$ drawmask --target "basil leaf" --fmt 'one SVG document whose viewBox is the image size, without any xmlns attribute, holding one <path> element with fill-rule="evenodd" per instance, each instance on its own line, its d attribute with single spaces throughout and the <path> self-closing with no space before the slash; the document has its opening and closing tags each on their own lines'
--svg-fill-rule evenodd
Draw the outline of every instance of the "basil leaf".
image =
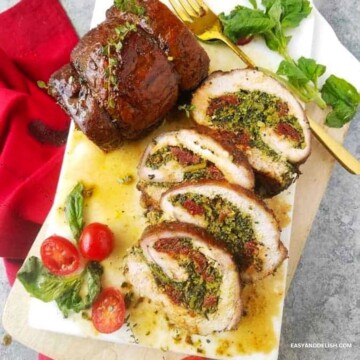
<svg viewBox="0 0 360 360">
<path fill-rule="evenodd" d="M 326 124 L 331 127 L 339 128 L 353 119 L 357 112 L 357 108 L 360 104 L 360 95 L 355 87 L 345 80 L 332 75 L 326 80 L 326 81 L 321 91 L 322 97 L 328 105 L 332 106 L 333 110 L 327 115 Z"/>
<path fill-rule="evenodd" d="M 276 0 L 272 3 L 271 7 L 268 8 L 267 11 L 268 16 L 277 24 L 281 22 L 280 21 L 282 14 L 282 9 L 281 0 Z"/>
<path fill-rule="evenodd" d="M 289 80 L 291 84 L 298 88 L 303 86 L 309 82 L 309 80 L 305 73 L 295 64 L 289 61 L 285 60 L 283 60 L 280 64 L 276 74 L 286 76 Z"/>
<path fill-rule="evenodd" d="M 281 20 L 281 24 L 284 29 L 289 28 L 294 28 L 298 26 L 304 18 L 305 19 L 311 13 L 312 9 L 309 0 L 282 0 L 281 3 L 282 3 L 283 13 Z"/>
<path fill-rule="evenodd" d="M 219 16 L 223 26 L 225 35 L 229 37 L 233 42 L 237 42 L 239 39 L 266 32 L 268 30 L 274 27 L 275 23 L 265 14 L 261 11 L 248 8 L 241 6 L 236 6 L 234 10 L 231 11 L 229 15 L 221 14 Z"/>
<path fill-rule="evenodd" d="M 32 256 L 27 260 L 18 273 L 17 277 L 29 293 L 34 297 L 45 302 L 53 301 L 63 294 L 68 288 L 75 286 L 78 280 L 78 276 L 66 277 L 55 276 L 46 269 L 37 257 Z"/>
<path fill-rule="evenodd" d="M 312 9 L 309 0 L 263 0 L 262 3 L 266 9 L 266 13 L 269 13 L 271 8 L 275 5 L 279 6 L 275 3 L 279 2 L 281 7 L 281 15 L 279 18 L 279 20 L 283 29 L 294 28 L 298 26 L 301 22 L 304 19 L 311 13 Z"/>
<path fill-rule="evenodd" d="M 345 103 L 339 102 L 327 116 L 325 124 L 330 127 L 335 128 L 340 128 L 345 124 L 350 121 L 354 118 L 357 112 L 357 108 L 350 106 Z"/>
<path fill-rule="evenodd" d="M 282 28 L 281 23 L 281 18 L 283 13 L 283 9 L 281 4 L 281 0 L 267 0 L 262 2 L 266 7 L 266 13 L 273 21 L 275 25 L 271 30 L 264 33 L 264 37 L 267 45 L 271 50 L 276 51 L 283 55 L 287 53 L 287 46 L 291 38 L 290 36 L 286 36 Z"/>
<path fill-rule="evenodd" d="M 101 290 L 101 277 L 103 273 L 103 269 L 99 262 L 89 262 L 86 269 L 83 273 L 79 278 L 78 282 L 71 287 L 58 298 L 56 300 L 58 306 L 61 311 L 66 318 L 72 310 L 77 313 L 81 311 L 89 308 L 95 300 Z M 81 297 L 80 292 L 83 286 L 84 281 L 85 283 L 86 281 L 87 293 L 85 297 Z"/>
<path fill-rule="evenodd" d="M 103 273 L 103 269 L 99 262 L 89 262 L 85 270 L 80 274 L 67 277 L 57 276 L 48 271 L 37 257 L 30 257 L 23 266 L 17 275 L 17 277 L 31 296 L 45 302 L 56 301 L 59 308 L 66 318 L 71 311 L 77 312 L 89 308 L 95 300 L 101 290 L 101 277 Z M 83 297 L 79 294 L 82 289 L 86 282 L 87 294 Z"/>
<path fill-rule="evenodd" d="M 317 82 L 319 77 L 320 77 L 325 73 L 326 69 L 327 68 L 323 65 L 319 64 L 318 65 L 314 59 L 310 59 L 302 57 L 298 60 L 297 66 L 304 73 L 309 80 L 313 82 L 316 87 L 317 87 Z"/>
<path fill-rule="evenodd" d="M 262 0 L 262 3 L 266 10 L 267 13 L 269 10 L 277 0 Z"/>
<path fill-rule="evenodd" d="M 257 4 L 257 0 L 249 0 L 250 4 L 252 5 L 254 9 L 257 9 L 258 8 Z"/>
<path fill-rule="evenodd" d="M 55 299 L 58 306 L 58 307 L 63 314 L 65 318 L 67 318 L 72 310 L 78 307 L 82 303 L 82 299 L 80 295 L 80 291 L 82 286 L 82 279 L 83 278 L 79 277 L 76 282 L 73 286 L 68 288 L 64 293 L 57 298 Z M 77 312 L 79 311 L 74 311 Z"/>
<path fill-rule="evenodd" d="M 83 194 L 84 186 L 80 183 L 78 183 L 71 192 L 68 196 L 65 203 L 65 215 L 68 223 L 75 239 L 78 241 L 81 233 L 84 226 L 83 215 Z"/>
</svg>

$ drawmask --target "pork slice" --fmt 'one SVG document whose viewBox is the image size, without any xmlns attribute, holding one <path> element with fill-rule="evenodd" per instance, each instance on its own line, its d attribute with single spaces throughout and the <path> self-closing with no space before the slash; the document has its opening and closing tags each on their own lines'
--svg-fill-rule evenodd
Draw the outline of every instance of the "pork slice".
<svg viewBox="0 0 360 360">
<path fill-rule="evenodd" d="M 193 95 L 192 103 L 195 109 L 192 113 L 193 118 L 198 124 L 222 131 L 229 137 L 233 136 L 233 142 L 238 148 L 243 150 L 255 172 L 257 180 L 261 181 L 267 195 L 274 195 L 291 185 L 298 176 L 298 165 L 305 162 L 311 151 L 311 136 L 308 122 L 303 108 L 296 98 L 276 80 L 259 71 L 246 69 L 244 70 L 235 70 L 228 72 L 217 72 L 212 74 Z M 257 125 L 260 136 L 263 142 L 272 151 L 272 155 L 257 146 L 253 134 L 250 130 L 244 140 L 244 135 L 228 129 L 226 131 L 212 122 L 211 117 L 213 110 L 209 106 L 213 99 L 224 99 L 229 102 L 232 94 L 236 94 L 239 90 L 258 91 L 273 95 L 279 98 L 282 108 L 278 110 L 287 115 L 295 117 L 300 130 L 295 130 L 290 124 L 286 123 L 286 119 L 275 128 L 266 125 L 260 121 Z M 293 140 L 299 137 L 303 137 L 303 146 L 298 146 Z"/>
<path fill-rule="evenodd" d="M 242 308 L 240 294 L 240 281 L 236 266 L 232 258 L 222 246 L 218 244 L 203 230 L 192 225 L 173 222 L 149 227 L 144 233 L 137 247 L 130 250 L 125 260 L 126 277 L 133 286 L 134 291 L 140 296 L 146 297 L 157 303 L 174 325 L 195 334 L 205 335 L 215 332 L 235 329 L 240 321 Z M 162 277 L 166 277 L 169 283 L 183 284 L 181 288 L 186 289 L 186 285 L 193 275 L 189 269 L 200 273 L 206 278 L 206 282 L 215 281 L 206 272 L 204 264 L 211 264 L 220 276 L 218 292 L 211 295 L 205 294 L 200 301 L 204 309 L 215 305 L 212 311 L 205 314 L 195 310 L 187 303 L 181 300 L 186 294 L 176 291 L 169 286 L 165 287 L 153 271 L 152 267 L 156 266 L 163 270 Z M 194 267 L 185 267 L 180 264 L 187 258 L 192 260 Z M 188 239 L 190 245 L 182 245 L 182 239 Z M 196 291 L 191 288 L 186 291 Z"/>
<path fill-rule="evenodd" d="M 248 189 L 254 188 L 254 176 L 251 168 L 243 154 L 238 149 L 223 141 L 217 132 L 213 132 L 206 128 L 199 128 L 193 129 L 185 129 L 177 131 L 168 132 L 159 136 L 152 141 L 146 149 L 138 167 L 138 173 L 141 184 L 139 187 L 141 191 L 146 192 L 147 198 L 152 199 L 152 204 L 158 203 L 162 194 L 166 191 L 173 185 L 187 180 L 187 175 L 195 174 L 198 168 L 206 173 L 191 180 L 195 181 L 206 177 L 218 179 L 225 179 L 231 183 L 238 184 Z M 154 155 L 162 149 L 171 147 L 174 158 L 158 167 L 153 169 L 149 162 Z M 200 168 L 206 165 L 204 169 Z"/>
<path fill-rule="evenodd" d="M 220 198 L 237 209 L 239 215 L 236 215 L 234 222 L 240 215 L 250 217 L 254 237 L 248 242 L 244 243 L 244 238 L 247 233 L 245 228 L 236 235 L 237 239 L 235 244 L 229 244 L 226 240 L 226 236 L 229 230 L 228 228 L 222 228 L 221 222 L 229 214 L 219 214 L 219 228 L 221 231 L 214 235 L 218 241 L 223 241 L 229 250 L 233 252 L 233 256 L 237 259 L 238 265 L 242 272 L 241 275 L 242 280 L 246 282 L 253 282 L 263 278 L 274 272 L 281 264 L 287 256 L 287 250 L 280 240 L 280 230 L 276 219 L 272 211 L 268 209 L 265 203 L 251 192 L 237 185 L 230 184 L 223 181 L 202 180 L 195 184 L 189 183 L 185 183 L 172 188 L 163 194 L 160 203 L 161 208 L 164 213 L 166 218 L 193 224 L 204 228 L 211 232 L 213 228 L 206 217 L 206 209 L 200 207 L 191 200 L 182 206 L 173 200 L 179 195 L 199 195 L 208 199 L 210 208 L 215 206 L 216 199 Z M 232 249 L 241 249 L 242 253 L 237 253 Z M 237 246 L 238 243 L 243 244 L 243 246 Z"/>
</svg>

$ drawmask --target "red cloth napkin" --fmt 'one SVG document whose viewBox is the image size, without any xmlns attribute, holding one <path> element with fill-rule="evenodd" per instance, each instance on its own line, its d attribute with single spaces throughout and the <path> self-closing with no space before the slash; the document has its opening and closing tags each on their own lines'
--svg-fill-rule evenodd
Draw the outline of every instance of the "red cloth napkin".
<svg viewBox="0 0 360 360">
<path fill-rule="evenodd" d="M 78 40 L 77 36 L 65 12 L 57 0 L 22 0 L 20 3 L 0 15 L 0 166 L 0 256 L 11 259 L 5 264 L 10 264 L 7 270 L 13 281 L 18 266 L 16 261 L 25 257 L 42 224 L 52 205 L 64 151 L 64 145 L 69 124 L 69 118 L 46 92 L 37 87 L 37 80 L 47 81 L 51 73 L 69 61 L 69 55 Z"/>
</svg>

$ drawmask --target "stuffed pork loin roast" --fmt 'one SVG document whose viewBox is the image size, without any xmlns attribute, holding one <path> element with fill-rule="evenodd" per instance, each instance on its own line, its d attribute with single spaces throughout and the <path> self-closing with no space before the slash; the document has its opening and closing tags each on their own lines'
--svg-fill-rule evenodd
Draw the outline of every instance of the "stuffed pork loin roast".
<svg viewBox="0 0 360 360">
<path fill-rule="evenodd" d="M 195 108 L 192 114 L 193 118 L 198 124 L 212 128 L 222 133 L 223 137 L 231 139 L 237 147 L 244 152 L 255 172 L 256 178 L 256 186 L 261 195 L 274 195 L 288 187 L 299 176 L 298 165 L 305 161 L 310 153 L 310 132 L 308 122 L 303 108 L 294 96 L 278 82 L 272 78 L 259 71 L 246 69 L 227 72 L 216 72 L 211 75 L 194 94 L 192 102 Z"/>
<path fill-rule="evenodd" d="M 192 33 L 177 18 L 169 9 L 157 0 L 135 2 L 116 2 L 116 6 L 109 11 L 107 20 L 88 32 L 80 41 L 71 54 L 71 64 L 53 74 L 49 83 L 49 92 L 73 119 L 77 127 L 105 152 L 118 148 L 124 139 L 136 139 L 143 136 L 157 126 L 168 112 L 176 103 L 180 90 L 187 90 L 197 87 L 208 74 L 209 58 Z M 137 4 L 135 14 L 131 13 L 134 7 L 123 9 L 130 3 Z"/>
<path fill-rule="evenodd" d="M 252 170 L 242 152 L 225 142 L 217 132 L 203 127 L 198 128 L 167 132 L 152 140 L 145 151 L 138 167 L 139 184 L 138 189 L 142 191 L 144 205 L 157 208 L 162 194 L 172 186 L 185 181 L 196 181 L 200 179 L 210 179 L 217 180 L 224 179 L 232 183 L 240 185 L 247 189 L 254 189 L 254 178 Z"/>
<path fill-rule="evenodd" d="M 287 256 L 287 250 L 280 240 L 280 231 L 279 226 L 272 212 L 268 209 L 263 201 L 258 198 L 251 192 L 237 185 L 230 184 L 224 181 L 206 180 L 201 180 L 196 183 L 185 183 L 172 188 L 163 195 L 160 202 L 161 208 L 167 218 L 196 225 L 205 229 L 217 240 L 223 242 L 226 247 L 236 260 L 240 271 L 242 280 L 246 282 L 251 282 L 261 279 L 274 272 Z"/>
<path fill-rule="evenodd" d="M 137 295 L 150 298 L 161 307 L 175 325 L 186 329 L 192 333 L 206 335 L 216 331 L 230 330 L 236 328 L 241 316 L 240 281 L 236 266 L 232 258 L 227 251 L 203 230 L 192 225 L 174 222 L 148 227 L 136 247 L 131 248 L 125 259 L 125 274 Z"/>
</svg>

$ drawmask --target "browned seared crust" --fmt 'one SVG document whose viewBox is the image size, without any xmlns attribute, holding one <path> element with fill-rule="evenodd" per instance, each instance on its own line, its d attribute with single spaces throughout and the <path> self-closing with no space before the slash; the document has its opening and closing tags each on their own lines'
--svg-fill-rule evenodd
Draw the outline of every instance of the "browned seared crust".
<svg viewBox="0 0 360 360">
<path fill-rule="evenodd" d="M 145 7 L 145 15 L 149 18 L 145 21 L 140 19 L 136 16 L 122 13 L 114 6 L 107 11 L 107 17 L 111 18 L 115 17 L 136 22 L 146 31 L 154 35 L 157 39 L 160 46 L 167 56 L 171 57 L 177 72 L 180 76 L 180 88 L 183 90 L 191 90 L 197 87 L 208 74 L 210 60 L 207 54 L 198 43 L 195 37 L 189 29 L 163 4 L 157 0 L 138 0 L 139 5 Z"/>
<path fill-rule="evenodd" d="M 117 64 L 112 66 L 112 73 L 118 86 L 109 86 L 109 62 L 109 56 L 103 52 L 103 48 L 112 42 L 117 41 L 115 29 L 125 23 L 117 18 L 113 18 L 106 21 L 90 31 L 82 38 L 71 54 L 71 58 L 77 71 L 87 84 L 99 104 L 104 107 L 112 119 L 122 131 L 123 138 L 132 139 L 136 138 L 143 134 L 146 130 L 158 123 L 175 104 L 178 96 L 178 76 L 173 67 L 154 39 L 139 27 L 134 31 L 130 31 L 122 42 L 122 47 L 120 53 L 113 51 L 111 58 L 117 59 Z M 114 100 L 110 104 L 109 99 Z"/>
<path fill-rule="evenodd" d="M 49 88 L 49 94 L 55 98 L 61 106 L 73 119 L 76 125 L 86 136 L 104 151 L 110 151 L 119 147 L 122 143 L 123 139 L 119 130 L 112 122 L 107 113 L 101 108 L 93 97 L 90 91 L 83 82 L 81 82 L 77 73 L 73 66 L 69 64 L 64 66 L 53 74 L 50 79 L 48 84 Z"/>
<path fill-rule="evenodd" d="M 151 225 L 147 227 L 141 237 L 140 241 L 145 238 L 149 236 L 158 234 L 162 232 L 185 232 L 192 236 L 200 238 L 213 247 L 217 248 L 223 251 L 228 252 L 223 242 L 217 240 L 204 229 L 192 224 L 176 221 L 171 222 L 163 222 L 155 225 Z M 233 255 L 229 254 L 231 257 Z"/>
<path fill-rule="evenodd" d="M 227 137 L 225 133 L 205 126 L 198 125 L 194 129 L 199 133 L 210 137 L 217 142 L 227 151 L 233 156 L 233 161 L 237 164 L 241 165 L 247 169 L 251 172 L 253 172 L 253 169 L 248 162 L 247 158 L 241 150 L 235 146 L 235 137 Z"/>
</svg>

